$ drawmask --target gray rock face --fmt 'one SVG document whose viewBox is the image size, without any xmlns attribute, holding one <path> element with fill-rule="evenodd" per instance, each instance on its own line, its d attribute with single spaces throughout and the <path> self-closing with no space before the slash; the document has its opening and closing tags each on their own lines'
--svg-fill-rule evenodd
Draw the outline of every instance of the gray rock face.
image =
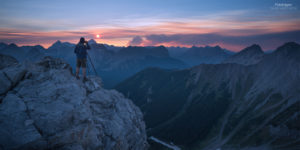
<svg viewBox="0 0 300 150">
<path fill-rule="evenodd" d="M 1 68 L 0 73 L 0 95 L 2 95 L 12 88 L 14 86 L 15 86 L 18 81 L 24 77 L 26 71 L 25 70 L 21 65 L 18 65 L 18 61 L 12 57 L 11 56 L 3 55 L 0 54 L 0 63 L 1 61 L 0 70 Z"/>
<path fill-rule="evenodd" d="M 97 77 L 89 77 L 88 81 L 84 83 L 78 80 L 72 75 L 70 66 L 59 59 L 54 59 L 49 57 L 44 59 L 40 62 L 35 64 L 28 63 L 28 64 L 4 67 L 1 71 L 0 76 L 1 91 L 0 116 L 0 149 L 71 149 L 80 150 L 84 149 L 123 150 L 129 149 L 136 150 L 140 150 L 147 149 L 148 145 L 146 139 L 145 125 L 143 121 L 142 113 L 131 101 L 123 97 L 123 95 L 113 90 L 106 90 L 101 87 L 101 80 Z"/>
<path fill-rule="evenodd" d="M 16 65 L 18 62 L 16 59 L 10 56 L 0 54 L 0 58 L 1 62 L 0 65 L 0 69 L 2 69 L 9 66 Z"/>
</svg>

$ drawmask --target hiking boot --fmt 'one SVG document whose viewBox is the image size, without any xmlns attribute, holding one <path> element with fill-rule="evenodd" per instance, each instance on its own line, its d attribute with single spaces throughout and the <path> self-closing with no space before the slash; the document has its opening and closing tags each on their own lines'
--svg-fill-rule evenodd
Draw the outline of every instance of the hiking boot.
<svg viewBox="0 0 300 150">
<path fill-rule="evenodd" d="M 77 77 L 75 78 L 79 80 L 81 78 L 79 76 L 75 76 Z"/>
</svg>

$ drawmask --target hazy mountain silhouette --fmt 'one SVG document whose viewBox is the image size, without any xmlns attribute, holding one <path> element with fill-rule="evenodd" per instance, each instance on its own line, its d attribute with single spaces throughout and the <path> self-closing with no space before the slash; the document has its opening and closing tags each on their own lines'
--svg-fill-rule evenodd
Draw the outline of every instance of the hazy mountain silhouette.
<svg viewBox="0 0 300 150">
<path fill-rule="evenodd" d="M 199 47 L 193 46 L 193 47 L 189 49 L 184 53 L 180 56 L 177 57 L 182 60 L 191 66 L 193 66 L 201 64 L 215 64 L 220 63 L 231 55 L 233 54 L 233 53 L 229 51 L 218 46 L 212 47 L 208 46 L 204 47 Z"/>
<path fill-rule="evenodd" d="M 251 46 L 244 49 L 223 61 L 223 63 L 235 63 L 239 64 L 250 65 L 255 64 L 262 60 L 265 54 L 264 53 L 259 45 L 254 44 L 254 45 Z"/>
<path fill-rule="evenodd" d="M 104 86 L 107 87 L 112 87 L 121 81 L 134 74 L 148 67 L 173 68 L 182 68 L 187 67 L 183 62 L 177 59 L 170 57 L 168 51 L 165 47 L 161 46 L 157 47 L 117 47 L 104 44 L 100 44 L 92 39 L 88 41 L 92 49 L 89 51 L 89 55 L 99 75 L 102 77 Z M 63 42 L 59 41 L 54 42 L 47 50 L 40 46 L 28 46 L 18 47 L 17 45 L 13 44 L 8 45 L 4 43 L 0 43 L 0 54 L 4 54 L 15 57 L 18 61 L 22 61 L 27 60 L 36 61 L 41 59 L 45 56 L 51 56 L 57 58 L 61 58 L 71 65 L 72 68 L 75 68 L 76 61 L 76 57 L 74 53 L 75 44 L 67 42 Z M 88 74 L 95 74 L 92 67 L 90 62 L 88 58 Z"/>
<path fill-rule="evenodd" d="M 100 62 L 99 64 L 103 64 L 96 70 L 99 70 L 105 84 L 109 87 L 111 87 L 130 76 L 148 67 L 172 68 L 182 68 L 186 65 L 181 61 L 170 57 L 166 48 L 162 46 L 149 48 L 145 47 L 136 47 L 128 46 L 130 47 L 123 48 L 116 52 L 111 56 L 106 59 L 103 63 Z"/>
<path fill-rule="evenodd" d="M 34 46 L 23 46 L 19 47 L 15 44 L 14 43 L 10 44 L 1 43 L 0 46 L 0 54 L 4 54 L 7 55 L 12 56 L 18 60 L 18 61 L 22 62 L 27 60 L 32 61 L 36 61 L 42 59 L 44 56 L 45 50 L 42 46 L 38 45 Z"/>
</svg>

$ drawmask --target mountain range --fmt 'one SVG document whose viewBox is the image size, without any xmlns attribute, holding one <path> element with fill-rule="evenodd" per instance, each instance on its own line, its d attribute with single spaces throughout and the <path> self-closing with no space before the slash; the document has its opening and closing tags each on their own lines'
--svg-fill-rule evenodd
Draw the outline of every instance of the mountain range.
<svg viewBox="0 0 300 150">
<path fill-rule="evenodd" d="M 225 149 L 267 149 L 290 150 L 299 149 L 300 130 L 299 125 L 300 115 L 300 91 L 299 87 L 300 81 L 300 48 L 299 44 L 292 42 L 287 43 L 273 51 L 264 52 L 259 45 L 254 44 L 236 53 L 229 51 L 218 46 L 193 47 L 189 48 L 159 46 L 155 47 L 140 47 L 136 46 L 118 47 L 98 43 L 91 39 L 89 43 L 92 48 L 89 52 L 90 60 L 88 66 L 89 76 L 94 74 L 90 64 L 92 60 L 98 74 L 101 78 L 105 87 L 114 88 L 130 99 L 141 109 L 145 122 L 150 145 L 150 149 L 166 149 L 161 143 L 169 143 L 169 147 L 178 147 L 182 149 L 195 150 L 202 149 L 206 150 Z M 60 77 L 50 78 L 51 72 L 61 67 L 70 65 L 67 70 L 75 69 L 74 44 L 66 42 L 57 41 L 47 49 L 40 46 L 19 46 L 11 44 L 0 43 L 0 54 L 1 63 L 0 68 L 4 75 L 1 78 L 1 92 L 13 94 L 21 89 L 15 87 L 21 81 L 25 80 L 23 74 L 24 70 L 21 66 L 32 69 L 25 71 L 34 74 L 41 73 L 52 81 L 60 80 Z M 11 109 L 5 110 L 11 106 L 6 99 L 16 100 L 13 95 L 7 98 L 7 94 L 1 94 L 1 101 L 4 105 L 0 109 L 4 113 L 9 113 Z M 48 138 L 52 136 L 32 133 L 35 137 Z M 62 63 L 58 60 L 44 56 L 49 56 L 63 59 L 67 63 Z M 8 125 L 0 123 L 4 130 L 8 129 Z M 140 145 L 135 148 L 145 149 L 147 145 Z M 40 123 L 32 125 L 39 127 L 45 127 Z M 89 78 L 92 84 L 97 83 L 93 78 Z M 92 85 L 82 85 L 78 82 L 78 86 L 90 87 Z M 37 85 L 46 84 L 42 79 Z M 108 92 L 107 96 L 116 94 Z M 145 143 L 145 138 L 143 137 L 141 143 Z M 55 68 L 46 69 L 49 65 Z M 55 85 L 47 82 L 50 87 Z M 53 92 L 60 90 L 55 87 Z M 40 79 L 35 74 L 35 80 Z M 157 142 L 159 139 L 167 142 Z M 18 66 L 18 62 L 25 64 Z M 29 90 L 34 87 L 25 87 Z M 34 119 L 28 119 L 37 122 L 40 122 Z M 30 122 L 28 128 L 32 128 Z M 23 125 L 17 128 L 23 129 Z M 143 126 L 141 121 L 139 126 Z M 40 128 L 36 128 L 38 133 Z M 7 78 L 12 80 L 3 80 Z M 106 91 L 100 89 L 95 90 Z M 96 95 L 100 97 L 104 95 Z"/>
<path fill-rule="evenodd" d="M 233 54 L 235 54 L 234 53 L 225 49 L 222 49 L 220 46 L 210 47 L 211 46 L 199 47 L 194 46 L 187 50 L 181 55 L 178 58 L 185 62 L 190 66 L 193 66 L 205 63 L 206 64 L 215 64 L 220 63 L 227 58 Z"/>
<path fill-rule="evenodd" d="M 273 52 L 269 54 L 264 54 L 258 45 L 253 45 L 232 56 L 228 57 L 223 63 L 215 64 L 203 64 L 190 68 L 178 70 L 172 70 L 157 68 L 148 68 L 138 73 L 117 85 L 115 88 L 131 99 L 142 110 L 146 124 L 148 136 L 152 136 L 175 144 L 183 149 L 193 150 L 238 149 L 296 150 L 300 148 L 300 124 L 300 45 L 293 42 L 289 42 L 279 47 Z"/>
<path fill-rule="evenodd" d="M 180 48 L 159 46 L 155 47 L 140 47 L 136 46 L 120 47 L 111 46 L 111 45 L 97 43 L 95 40 L 91 39 L 89 43 L 91 50 L 89 50 L 89 57 L 92 59 L 88 59 L 88 74 L 96 74 L 93 70 L 91 62 L 93 63 L 97 72 L 102 78 L 104 87 L 111 88 L 122 81 L 140 71 L 149 67 L 157 67 L 167 69 L 181 69 L 190 67 L 204 63 L 219 63 L 233 54 L 234 53 L 219 47 L 220 46 L 212 47 L 208 46 L 204 47 Z M 61 58 L 71 65 L 72 68 L 75 68 L 76 58 L 74 52 L 75 44 L 67 42 L 56 41 L 56 42 L 46 49 L 41 46 L 25 46 L 19 47 L 13 43 L 9 45 L 4 43 L 0 43 L 0 54 L 12 56 L 21 62 L 26 61 L 37 61 L 46 56 L 51 56 L 57 58 Z"/>
<path fill-rule="evenodd" d="M 36 61 L 44 57 L 45 50 L 42 46 L 38 45 L 34 46 L 25 46 L 19 47 L 15 44 L 14 43 L 10 44 L 1 43 L 0 46 L 0 53 L 3 54 L 7 55 L 12 56 L 17 59 L 17 60 L 22 62 L 27 60 L 30 61 Z"/>
</svg>

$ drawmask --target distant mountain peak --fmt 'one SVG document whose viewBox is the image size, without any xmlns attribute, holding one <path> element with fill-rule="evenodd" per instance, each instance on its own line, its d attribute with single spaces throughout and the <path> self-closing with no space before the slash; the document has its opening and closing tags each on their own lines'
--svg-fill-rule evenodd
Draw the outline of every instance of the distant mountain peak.
<svg viewBox="0 0 300 150">
<path fill-rule="evenodd" d="M 166 47 L 162 45 L 160 45 L 156 47 L 160 48 L 166 48 Z"/>
<path fill-rule="evenodd" d="M 300 45 L 298 43 L 294 42 L 288 42 L 283 45 L 277 48 L 276 52 L 281 51 L 296 51 L 294 50 L 300 51 Z"/>
<path fill-rule="evenodd" d="M 183 60 L 191 66 L 193 66 L 205 63 L 208 64 L 213 64 L 222 62 L 224 60 L 230 56 L 231 55 L 227 52 L 224 51 L 226 50 L 222 48 L 219 46 L 210 46 L 206 45 L 208 46 L 200 47 L 194 46 L 192 47 L 182 54 L 182 58 L 181 59 Z"/>
<path fill-rule="evenodd" d="M 35 45 L 34 47 L 40 49 L 45 49 L 43 46 L 39 45 Z"/>
<path fill-rule="evenodd" d="M 107 50 L 107 49 L 104 44 L 97 43 L 94 39 L 90 39 L 88 42 L 90 46 L 91 44 L 92 48 L 103 49 L 103 50 Z"/>
<path fill-rule="evenodd" d="M 17 48 L 18 46 L 14 43 L 12 43 L 7 46 L 10 48 Z"/>
<path fill-rule="evenodd" d="M 168 49 L 164 46 L 162 45 L 159 46 L 154 48 L 156 48 L 166 50 Z"/>
<path fill-rule="evenodd" d="M 256 44 L 252 44 L 254 45 L 249 46 L 232 56 L 225 60 L 224 63 L 234 63 L 246 65 L 250 65 L 255 64 L 262 60 L 264 53 L 259 45 Z"/>
<path fill-rule="evenodd" d="M 261 47 L 257 44 L 252 44 L 252 45 L 248 47 L 253 48 L 260 48 L 261 50 Z"/>
<path fill-rule="evenodd" d="M 49 48 L 51 48 L 52 46 L 52 48 L 60 46 L 62 43 L 60 40 L 57 40 L 56 42 L 52 44 Z"/>
<path fill-rule="evenodd" d="M 87 42 L 90 44 L 97 44 L 97 42 L 93 39 L 91 39 Z"/>
<path fill-rule="evenodd" d="M 72 45 L 72 43 L 68 42 L 63 42 L 59 40 L 58 40 L 52 45 L 62 45 L 60 44 Z"/>
<path fill-rule="evenodd" d="M 56 42 L 51 45 L 48 49 L 54 49 L 64 47 L 69 47 L 76 46 L 74 44 L 67 42 L 62 42 L 59 40 L 56 41 Z"/>
<path fill-rule="evenodd" d="M 241 51 L 239 52 L 242 53 L 247 53 L 256 54 L 260 54 L 264 53 L 260 46 L 258 44 L 254 44 L 252 45 L 248 47 L 247 47 Z"/>
<path fill-rule="evenodd" d="M 283 45 L 284 46 L 292 46 L 292 45 L 296 46 L 300 46 L 298 43 L 294 42 L 288 42 Z"/>
<path fill-rule="evenodd" d="M 286 57 L 300 59 L 300 45 L 298 43 L 294 42 L 289 42 L 287 43 L 286 43 L 283 45 L 279 47 L 275 50 L 274 54 Z"/>
<path fill-rule="evenodd" d="M 123 48 L 117 53 L 120 55 L 132 56 L 137 57 L 143 57 L 149 55 L 157 57 L 169 57 L 168 49 L 163 46 L 149 47 L 133 46 L 129 46 L 124 48 Z"/>
<path fill-rule="evenodd" d="M 52 45 L 56 44 L 60 44 L 63 43 L 59 40 L 58 40 Z"/>
</svg>

